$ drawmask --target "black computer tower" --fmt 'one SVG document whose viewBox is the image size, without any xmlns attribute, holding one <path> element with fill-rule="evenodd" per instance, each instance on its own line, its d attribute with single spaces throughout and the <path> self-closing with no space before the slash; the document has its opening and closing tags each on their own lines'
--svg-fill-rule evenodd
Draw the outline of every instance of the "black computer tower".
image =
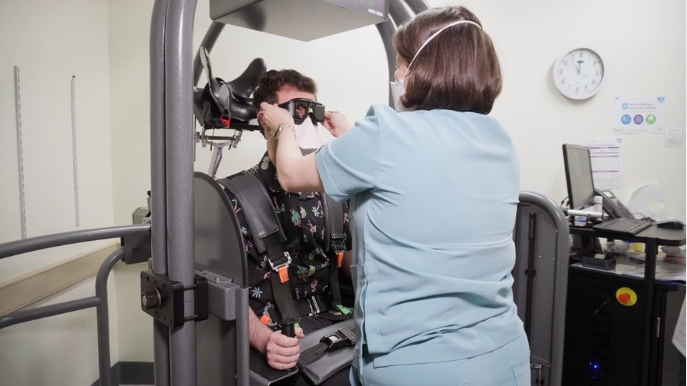
<svg viewBox="0 0 687 386">
<path fill-rule="evenodd" d="M 567 299 L 563 378 L 563 386 L 647 386 L 640 382 L 640 367 L 646 364 L 649 372 L 649 385 L 664 386 L 684 385 L 684 359 L 671 342 L 679 310 L 685 295 L 685 287 L 671 284 L 656 283 L 654 294 L 652 317 L 653 323 L 649 364 L 642 363 L 642 318 L 647 308 L 643 298 L 643 280 L 574 266 L 570 266 Z M 631 289 L 637 296 L 637 303 L 632 306 L 625 306 L 616 297 L 617 290 L 624 287 Z"/>
</svg>

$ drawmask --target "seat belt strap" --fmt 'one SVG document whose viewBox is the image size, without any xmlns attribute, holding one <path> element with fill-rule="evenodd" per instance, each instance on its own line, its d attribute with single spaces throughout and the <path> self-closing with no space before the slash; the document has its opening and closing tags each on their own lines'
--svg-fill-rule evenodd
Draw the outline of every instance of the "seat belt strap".
<svg viewBox="0 0 687 386">
<path fill-rule="evenodd" d="M 338 350 L 347 346 L 353 346 L 357 343 L 358 339 L 357 335 L 349 329 L 344 327 L 330 334 L 323 336 L 319 343 L 301 352 L 299 359 L 300 366 L 304 367 L 314 362 L 326 353 Z"/>
<path fill-rule="evenodd" d="M 299 323 L 301 318 L 296 310 L 290 290 L 288 269 L 291 262 L 291 257 L 284 249 L 282 244 L 286 239 L 280 223 L 269 196 L 263 184 L 253 175 L 245 171 L 217 181 L 234 195 L 240 204 L 256 249 L 261 254 L 266 254 L 272 271 L 270 275 L 272 290 L 276 304 L 282 319 L 291 318 Z"/>
</svg>

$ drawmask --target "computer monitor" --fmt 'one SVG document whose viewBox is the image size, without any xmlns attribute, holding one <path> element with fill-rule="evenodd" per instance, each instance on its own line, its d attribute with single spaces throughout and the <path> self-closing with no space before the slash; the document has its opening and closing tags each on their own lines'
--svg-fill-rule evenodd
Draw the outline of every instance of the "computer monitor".
<svg viewBox="0 0 687 386">
<path fill-rule="evenodd" d="M 564 144 L 563 149 L 564 161 L 569 203 L 569 208 L 578 210 L 592 205 L 595 193 L 589 148 L 584 146 Z"/>
</svg>

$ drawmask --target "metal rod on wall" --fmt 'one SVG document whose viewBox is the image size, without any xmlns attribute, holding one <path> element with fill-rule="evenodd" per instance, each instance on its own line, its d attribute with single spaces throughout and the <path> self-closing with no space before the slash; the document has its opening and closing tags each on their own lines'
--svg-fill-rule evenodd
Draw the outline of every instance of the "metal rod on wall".
<svg viewBox="0 0 687 386">
<path fill-rule="evenodd" d="M 77 130 L 76 119 L 76 76 L 74 75 L 71 80 L 71 115 L 72 137 L 72 147 L 73 177 L 74 193 L 75 215 L 75 227 L 80 227 L 79 189 L 78 164 Z"/>
<path fill-rule="evenodd" d="M 21 98 L 20 75 L 19 66 L 14 66 L 15 94 L 15 108 L 17 145 L 18 167 L 18 175 L 19 191 L 21 238 L 27 239 L 26 220 L 26 209 L 25 196 L 24 173 L 23 150 L 22 116 L 21 115 Z"/>
</svg>

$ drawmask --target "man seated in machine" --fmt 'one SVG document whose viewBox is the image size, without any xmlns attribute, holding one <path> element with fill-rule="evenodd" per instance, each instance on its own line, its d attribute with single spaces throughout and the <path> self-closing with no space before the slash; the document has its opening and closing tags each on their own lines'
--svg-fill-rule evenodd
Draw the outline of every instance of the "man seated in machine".
<svg viewBox="0 0 687 386">
<path fill-rule="evenodd" d="M 233 195 L 227 191 L 236 213 L 244 240 L 248 262 L 248 278 L 251 310 L 249 320 L 251 346 L 265 356 L 269 365 L 278 370 L 293 368 L 297 363 L 300 353 L 299 339 L 311 332 L 352 317 L 352 310 L 342 305 L 340 294 L 333 293 L 339 286 L 330 279 L 331 265 L 338 265 L 349 275 L 351 238 L 348 227 L 348 204 L 339 204 L 325 198 L 324 194 L 309 192 L 287 192 L 280 186 L 273 161 L 276 156 L 276 139 L 266 138 L 267 150 L 257 165 L 246 171 L 259 179 L 266 189 L 276 212 L 287 240 L 282 245 L 292 259 L 287 268 L 289 288 L 295 309 L 300 316 L 300 322 L 296 329 L 296 339 L 281 334 L 279 322 L 285 317 L 274 295 L 270 275 L 281 275 L 275 271 L 266 257 L 257 252 L 244 215 L 245 211 Z M 258 111 L 261 102 L 276 103 L 291 111 L 296 119 L 299 144 L 304 154 L 317 150 L 323 143 L 316 130 L 317 121 L 323 121 L 324 106 L 316 102 L 317 87 L 315 81 L 293 70 L 271 71 L 263 74 L 253 96 L 253 104 Z M 343 215 L 339 220 L 343 222 L 343 240 L 327 245 L 328 233 L 327 205 L 343 205 Z M 326 385 L 349 384 L 348 378 L 349 368 L 346 367 L 326 381 Z M 306 377 L 300 375 L 296 385 L 309 385 Z M 258 113 L 258 121 L 262 128 L 262 113 Z"/>
</svg>

